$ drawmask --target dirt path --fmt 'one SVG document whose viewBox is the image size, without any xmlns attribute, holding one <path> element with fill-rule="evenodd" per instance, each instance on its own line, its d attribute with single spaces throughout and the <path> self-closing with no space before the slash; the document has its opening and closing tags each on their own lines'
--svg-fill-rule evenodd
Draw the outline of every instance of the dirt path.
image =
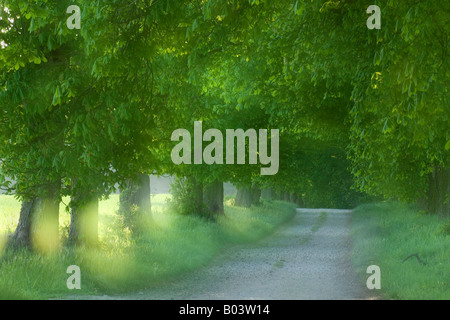
<svg viewBox="0 0 450 320">
<path fill-rule="evenodd" d="M 351 242 L 349 231 L 351 213 L 347 210 L 313 209 L 299 209 L 293 219 L 270 236 L 254 244 L 232 248 L 216 259 L 212 264 L 184 277 L 144 291 L 118 296 L 88 297 L 92 299 L 159 299 L 163 300 L 214 299 L 271 299 L 275 300 L 286 299 L 369 299 L 370 292 L 357 278 L 350 262 Z"/>
</svg>

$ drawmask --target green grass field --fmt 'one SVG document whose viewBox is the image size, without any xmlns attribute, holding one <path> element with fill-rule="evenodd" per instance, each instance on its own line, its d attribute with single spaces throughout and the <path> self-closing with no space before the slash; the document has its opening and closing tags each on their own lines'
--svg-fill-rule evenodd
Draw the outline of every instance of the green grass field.
<svg viewBox="0 0 450 320">
<path fill-rule="evenodd" d="M 43 299 L 67 295 L 106 294 L 117 293 L 147 288 L 159 282 L 202 266 L 209 262 L 224 249 L 230 246 L 255 241 L 269 234 L 279 225 L 291 218 L 295 212 L 294 205 L 278 201 L 266 202 L 259 207 L 243 208 L 225 205 L 226 215 L 215 222 L 193 216 L 182 216 L 169 212 L 166 204 L 168 195 L 152 195 L 152 216 L 142 222 L 145 228 L 137 238 L 124 226 L 123 217 L 117 214 L 118 204 L 118 195 L 113 195 L 107 200 L 101 201 L 99 207 L 99 235 L 101 246 L 96 249 L 69 249 L 63 246 L 56 253 L 44 255 L 27 252 L 4 252 L 0 268 L 0 299 Z M 18 220 L 20 205 L 13 197 L 2 195 L 0 199 L 0 234 L 13 233 Z M 81 270 L 81 290 L 68 290 L 65 283 L 70 275 L 65 272 L 69 265 L 78 265 Z M 70 217 L 61 203 L 60 218 L 60 232 L 62 240 L 67 239 Z"/>
<path fill-rule="evenodd" d="M 449 221 L 415 211 L 406 205 L 395 203 L 381 203 L 361 206 L 354 210 L 352 225 L 352 232 L 354 244 L 353 261 L 361 277 L 367 278 L 366 270 L 369 265 L 379 265 L 381 272 L 381 289 L 382 297 L 386 299 L 424 299 L 428 300 L 441 299 L 450 299 L 450 242 Z M 416 257 L 411 257 L 402 263 L 405 258 L 416 253 L 425 264 L 421 263 Z"/>
</svg>

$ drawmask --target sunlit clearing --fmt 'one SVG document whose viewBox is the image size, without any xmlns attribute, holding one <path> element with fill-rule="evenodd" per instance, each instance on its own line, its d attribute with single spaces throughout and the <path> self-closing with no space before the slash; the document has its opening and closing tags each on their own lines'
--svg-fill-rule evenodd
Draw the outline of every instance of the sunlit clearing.
<svg viewBox="0 0 450 320">
<path fill-rule="evenodd" d="M 177 217 L 166 212 L 161 210 L 155 211 L 157 210 L 153 210 L 152 215 L 153 221 L 155 225 L 159 227 L 164 229 L 169 228 Z"/>
<path fill-rule="evenodd" d="M 94 249 L 87 249 L 83 250 L 79 250 L 77 254 L 85 260 L 85 266 L 91 274 L 97 275 L 97 279 L 101 284 L 103 286 L 107 287 L 112 286 L 113 283 L 118 282 L 126 281 L 136 276 L 131 270 L 137 271 L 135 258 L 132 252 L 127 253 L 120 255 L 116 252 L 106 252 L 102 250 Z"/>
<path fill-rule="evenodd" d="M 7 239 L 8 239 L 6 233 L 0 233 L 0 257 L 2 256 L 4 251 L 6 247 Z"/>
</svg>

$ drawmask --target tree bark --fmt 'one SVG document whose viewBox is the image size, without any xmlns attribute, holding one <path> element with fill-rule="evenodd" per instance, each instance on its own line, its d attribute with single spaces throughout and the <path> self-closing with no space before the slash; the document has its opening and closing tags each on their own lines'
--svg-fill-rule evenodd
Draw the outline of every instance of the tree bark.
<svg viewBox="0 0 450 320">
<path fill-rule="evenodd" d="M 15 249 L 24 248 L 33 249 L 44 253 L 56 250 L 59 246 L 59 202 L 58 198 L 59 184 L 55 182 L 47 185 L 45 196 L 38 196 L 22 202 L 18 224 L 14 233 L 9 240 L 8 246 Z"/>
<path fill-rule="evenodd" d="M 290 202 L 292 203 L 296 203 L 296 194 L 295 193 L 291 193 L 290 196 Z"/>
<path fill-rule="evenodd" d="M 243 186 L 245 187 L 238 188 L 237 191 L 235 199 L 235 205 L 238 206 L 246 207 L 250 207 L 252 203 L 252 196 L 250 188 Z"/>
<path fill-rule="evenodd" d="M 282 200 L 281 193 L 280 191 L 272 191 L 272 198 L 275 200 Z"/>
<path fill-rule="evenodd" d="M 9 241 L 9 246 L 16 249 L 21 248 L 31 248 L 32 243 L 31 242 L 31 235 L 33 214 L 34 208 L 38 198 L 34 198 L 30 200 L 24 200 L 22 203 L 20 212 L 19 221 L 14 233 Z"/>
<path fill-rule="evenodd" d="M 304 204 L 303 199 L 301 194 L 298 194 L 297 197 L 296 201 L 297 207 L 302 208 L 304 207 Z"/>
<path fill-rule="evenodd" d="M 203 214 L 205 210 L 204 199 L 204 188 L 203 183 L 199 182 L 195 177 L 190 177 L 191 181 L 191 192 L 193 204 L 194 204 L 195 212 L 199 214 Z"/>
<path fill-rule="evenodd" d="M 443 217 L 450 217 L 450 203 L 449 199 L 450 187 L 450 168 L 435 167 L 434 171 L 429 175 L 429 185 L 427 195 L 427 210 L 429 213 L 436 214 Z"/>
<path fill-rule="evenodd" d="M 224 204 L 223 206 L 224 198 L 224 194 L 223 181 L 215 180 L 214 182 L 208 185 L 204 188 L 203 201 L 209 213 L 213 215 L 224 215 Z"/>
<path fill-rule="evenodd" d="M 131 229 L 135 233 L 139 233 L 140 228 L 144 217 L 148 217 L 151 213 L 150 188 L 150 175 L 139 173 L 135 180 L 129 180 L 126 188 L 120 193 L 120 199 L 119 212 L 125 217 L 125 225 Z"/>
<path fill-rule="evenodd" d="M 286 192 L 283 192 L 283 201 L 288 202 L 290 202 L 290 193 Z"/>
<path fill-rule="evenodd" d="M 68 240 L 70 244 L 78 245 L 82 245 L 90 247 L 98 245 L 98 199 L 95 197 L 90 197 L 85 195 L 72 198 L 74 204 L 71 210 L 71 220 Z"/>
<path fill-rule="evenodd" d="M 273 195 L 272 189 L 268 188 L 261 190 L 261 198 L 269 200 L 273 199 L 272 198 L 272 193 Z"/>
<path fill-rule="evenodd" d="M 261 189 L 258 187 L 252 186 L 251 191 L 251 196 L 252 204 L 255 205 L 256 205 L 260 204 L 261 194 Z"/>
<path fill-rule="evenodd" d="M 139 173 L 136 180 L 130 180 L 127 185 L 126 189 L 121 192 L 120 197 L 120 212 L 128 213 L 133 210 L 137 210 L 142 213 L 146 213 L 150 214 L 151 210 L 150 191 L 150 179 L 149 175 L 145 174 Z"/>
<path fill-rule="evenodd" d="M 261 195 L 261 190 L 257 187 L 253 187 L 255 186 L 249 187 L 245 186 L 238 189 L 237 192 L 235 199 L 235 205 L 237 206 L 250 207 L 251 205 L 255 205 L 259 203 Z"/>
<path fill-rule="evenodd" d="M 37 198 L 33 204 L 33 209 L 31 214 L 32 222 L 31 227 L 32 245 L 34 249 L 40 252 L 46 253 L 54 251 L 58 249 L 60 243 L 59 232 L 59 201 L 54 198 Z"/>
</svg>

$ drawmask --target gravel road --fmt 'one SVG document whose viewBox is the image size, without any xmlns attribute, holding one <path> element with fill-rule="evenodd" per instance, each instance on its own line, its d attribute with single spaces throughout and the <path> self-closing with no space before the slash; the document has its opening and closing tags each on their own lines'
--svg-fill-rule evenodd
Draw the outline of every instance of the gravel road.
<svg viewBox="0 0 450 320">
<path fill-rule="evenodd" d="M 105 296 L 89 297 L 89 299 L 141 299 L 164 300 L 215 299 L 234 300 L 269 299 L 273 300 L 298 299 L 370 299 L 371 295 L 364 282 L 358 279 L 352 267 L 350 259 L 351 246 L 350 227 L 351 211 L 330 209 L 298 209 L 294 218 L 271 235 L 254 244 L 231 248 L 215 259 L 211 264 L 185 276 L 151 289 L 119 296 Z"/>
</svg>

